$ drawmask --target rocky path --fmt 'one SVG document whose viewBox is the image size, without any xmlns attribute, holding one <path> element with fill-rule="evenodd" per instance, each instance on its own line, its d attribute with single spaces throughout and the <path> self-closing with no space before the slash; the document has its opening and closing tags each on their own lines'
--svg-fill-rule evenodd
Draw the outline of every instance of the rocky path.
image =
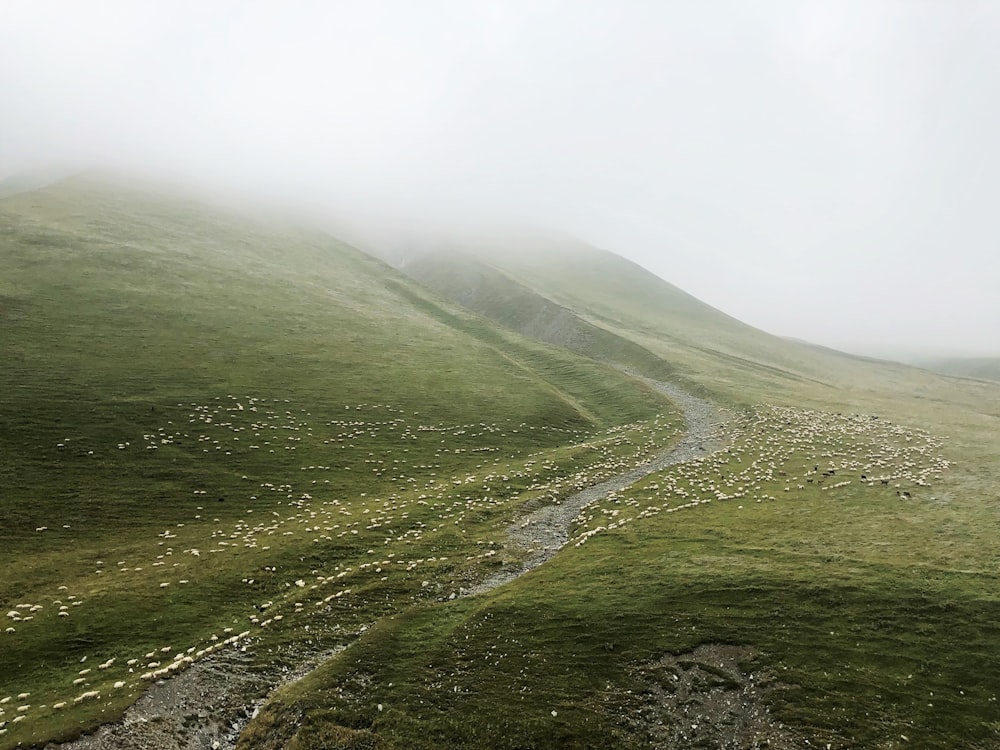
<svg viewBox="0 0 1000 750">
<path fill-rule="evenodd" d="M 473 596 L 483 593 L 513 580 L 550 559 L 568 542 L 571 525 L 583 508 L 610 493 L 624 489 L 644 477 L 672 465 L 707 455 L 722 447 L 721 429 L 727 421 L 720 410 L 710 402 L 694 396 L 673 384 L 642 378 L 650 386 L 669 397 L 682 409 L 686 425 L 685 434 L 677 444 L 649 462 L 575 494 L 556 505 L 549 505 L 535 511 L 508 530 L 508 543 L 529 553 L 520 566 L 502 570 L 479 584 L 463 590 L 462 595 Z"/>
<path fill-rule="evenodd" d="M 269 668 L 254 667 L 253 660 L 245 651 L 238 649 L 223 651 L 199 662 L 175 677 L 153 683 L 137 702 L 128 709 L 122 719 L 102 726 L 94 733 L 64 744 L 49 743 L 47 750 L 232 750 L 244 727 L 271 693 L 300 679 L 343 648 L 332 650 L 302 653 L 298 666 L 293 669 L 277 667 Z"/>
</svg>

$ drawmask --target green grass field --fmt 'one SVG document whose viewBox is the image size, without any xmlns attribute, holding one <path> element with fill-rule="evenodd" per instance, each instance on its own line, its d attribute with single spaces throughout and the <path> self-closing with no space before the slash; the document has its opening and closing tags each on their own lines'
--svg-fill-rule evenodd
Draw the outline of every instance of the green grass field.
<svg viewBox="0 0 1000 750">
<path fill-rule="evenodd" d="M 705 649 L 734 647 L 762 685 L 752 706 L 777 733 L 771 746 L 990 748 L 1000 744 L 996 522 L 1000 503 L 1000 385 L 842 356 L 769 337 L 715 312 L 610 254 L 584 254 L 568 273 L 561 252 L 513 254 L 497 275 L 478 271 L 487 307 L 464 301 L 494 322 L 464 310 L 374 259 L 323 235 L 237 215 L 146 189 L 82 178 L 0 200 L 0 379 L 0 571 L 0 749 L 74 737 L 118 716 L 150 685 L 220 651 L 247 646 L 259 664 L 348 647 L 269 701 L 239 741 L 244 748 L 718 746 L 732 717 L 685 723 L 674 711 L 680 663 L 705 682 L 690 710 L 709 713 L 707 695 L 736 689 L 728 671 L 706 662 Z M 682 425 L 675 406 L 607 361 L 672 378 L 728 407 L 727 450 L 653 475 L 581 512 L 567 547 L 549 562 L 509 584 L 475 597 L 451 596 L 517 559 L 504 530 L 526 511 L 629 468 L 675 441 Z M 571 350 L 535 340 L 524 310 L 544 319 L 555 306 L 589 339 Z"/>
<path fill-rule="evenodd" d="M 901 744 L 923 747 L 989 747 L 995 740 L 1000 661 L 995 655 L 998 567 L 991 524 L 996 511 L 972 500 L 942 502 L 957 486 L 935 437 L 885 422 L 781 408 L 749 412 L 732 431 L 731 448 L 710 459 L 670 469 L 588 509 L 580 518 L 576 541 L 550 563 L 510 585 L 475 600 L 423 606 L 388 622 L 345 654 L 280 696 L 244 738 L 244 747 L 363 747 L 367 738 L 378 746 L 447 747 L 647 747 L 651 737 L 623 730 L 619 716 L 639 709 L 650 686 L 636 676 L 636 668 L 665 653 L 687 654 L 703 644 L 752 645 L 758 654 L 754 667 L 778 676 L 766 703 L 776 719 L 834 747 L 895 747 Z"/>
</svg>

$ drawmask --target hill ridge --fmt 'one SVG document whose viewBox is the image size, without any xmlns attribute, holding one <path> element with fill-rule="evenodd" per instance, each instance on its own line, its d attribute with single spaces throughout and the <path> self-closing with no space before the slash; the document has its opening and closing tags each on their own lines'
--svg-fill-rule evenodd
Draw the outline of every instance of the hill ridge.
<svg viewBox="0 0 1000 750">
<path fill-rule="evenodd" d="M 466 308 L 530 338 L 571 350 L 595 360 L 613 365 L 632 367 L 648 375 L 665 376 L 673 371 L 669 363 L 635 343 L 588 322 L 572 310 L 524 286 L 501 269 L 481 260 L 462 259 L 445 254 L 435 255 L 426 254 L 406 265 L 403 270 L 413 278 Z"/>
</svg>

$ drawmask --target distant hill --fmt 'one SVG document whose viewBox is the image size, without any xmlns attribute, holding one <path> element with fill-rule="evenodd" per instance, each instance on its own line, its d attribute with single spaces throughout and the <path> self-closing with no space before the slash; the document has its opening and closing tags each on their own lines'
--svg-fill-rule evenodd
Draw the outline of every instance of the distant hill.
<svg viewBox="0 0 1000 750">
<path fill-rule="evenodd" d="M 572 310 L 553 301 L 523 285 L 500 270 L 477 259 L 458 255 L 422 255 L 404 267 L 407 274 L 467 308 L 529 337 L 574 351 L 599 361 L 632 368 L 651 376 L 661 377 L 672 371 L 668 362 L 630 340 L 588 321 Z"/>
<path fill-rule="evenodd" d="M 1000 357 L 983 357 L 981 358 L 943 358 L 920 360 L 915 363 L 930 370 L 946 374 L 979 379 L 1000 381 Z"/>
<path fill-rule="evenodd" d="M 38 169 L 12 174 L 0 180 L 0 198 L 23 192 L 33 191 L 41 188 L 66 178 L 73 171 L 60 167 L 50 167 L 52 168 Z"/>
<path fill-rule="evenodd" d="M 632 262 L 573 238 L 527 233 L 426 244 L 403 265 L 401 270 L 459 304 L 520 333 L 573 350 L 600 361 L 616 362 L 647 373 L 669 368 L 672 377 L 737 402 L 780 399 L 788 403 L 845 404 L 866 394 L 882 393 L 888 399 L 930 385 L 927 374 L 903 364 L 862 357 L 772 335 L 752 327 L 704 303 Z"/>
</svg>

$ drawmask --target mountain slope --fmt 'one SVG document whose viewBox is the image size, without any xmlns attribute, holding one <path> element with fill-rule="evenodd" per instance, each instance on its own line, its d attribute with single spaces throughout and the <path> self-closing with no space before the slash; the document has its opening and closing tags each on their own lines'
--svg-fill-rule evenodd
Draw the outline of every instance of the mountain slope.
<svg viewBox="0 0 1000 750">
<path fill-rule="evenodd" d="M 836 388 L 825 362 L 783 341 L 744 324 L 703 303 L 625 259 L 578 242 L 516 238 L 513 246 L 475 246 L 465 252 L 429 253 L 406 264 L 405 271 L 462 304 L 507 325 L 512 307 L 546 309 L 568 312 L 576 319 L 575 329 L 600 332 L 598 344 L 584 353 L 605 360 L 616 358 L 608 346 L 646 352 L 640 359 L 649 362 L 649 355 L 672 364 L 677 375 L 734 396 L 734 384 L 743 392 L 749 385 L 757 394 L 807 382 L 805 390 L 814 390 L 817 385 Z M 522 295 L 516 304 L 499 310 L 496 287 L 510 288 L 517 284 Z M 483 266 L 492 270 L 489 285 L 479 283 L 470 288 L 460 276 L 482 273 Z M 530 329 L 514 324 L 514 328 L 531 335 Z M 469 299 L 474 288 L 478 299 Z M 474 266 L 479 270 L 459 272 Z M 573 339 L 565 335 L 563 344 Z"/>
<path fill-rule="evenodd" d="M 443 410 L 474 408 L 488 417 L 519 412 L 508 392 L 487 393 L 474 379 L 456 378 L 453 387 L 463 389 L 446 397 L 427 384 L 448 368 L 456 347 L 468 347 L 469 360 L 524 381 L 524 395 L 536 399 L 531 373 L 507 372 L 510 362 L 491 347 L 452 330 L 408 301 L 426 294 L 381 263 L 324 236 L 290 228 L 255 225 L 235 216 L 215 213 L 195 203 L 132 190 L 71 181 L 43 191 L 16 196 L 3 201 L 4 249 L 0 293 L 4 301 L 6 338 L 20 367 L 36 383 L 39 371 L 84 385 L 119 382 L 135 396 L 156 385 L 175 383 L 178 375 L 207 387 L 225 387 L 252 378 L 258 384 L 294 386 L 285 373 L 295 370 L 323 380 L 332 399 L 360 397 L 385 380 L 407 406 L 430 403 Z M 418 352 L 429 361 L 400 356 Z"/>
<path fill-rule="evenodd" d="M 953 381 L 904 364 L 861 358 L 771 335 L 747 325 L 703 303 L 624 258 L 571 239 L 524 234 L 497 239 L 456 241 L 425 249 L 420 257 L 409 260 L 402 270 L 468 308 L 522 333 L 573 349 L 601 361 L 616 361 L 642 368 L 649 355 L 670 364 L 671 376 L 728 402 L 751 405 L 762 400 L 840 410 L 847 408 L 866 411 L 891 410 L 906 418 L 951 424 L 947 403 L 953 400 L 974 409 L 983 395 L 955 385 Z"/>
<path fill-rule="evenodd" d="M 571 543 L 543 567 L 483 596 L 417 609 L 381 623 L 369 636 L 295 685 L 275 694 L 241 738 L 240 748 L 408 747 L 688 747 L 693 746 L 890 747 L 902 742 L 930 748 L 995 747 L 1000 740 L 992 715 L 1000 669 L 992 644 L 997 640 L 996 491 L 1000 475 L 1000 387 L 778 339 L 737 323 L 611 254 L 534 246 L 524 252 L 430 252 L 403 269 L 461 304 L 512 329 L 610 362 L 625 340 L 665 359 L 679 376 L 740 407 L 725 432 L 727 448 L 608 495 L 581 513 L 571 531 Z"/>
<path fill-rule="evenodd" d="M 20 722 L 0 727 L 0 747 L 70 736 L 120 713 L 164 667 L 210 650 L 225 630 L 238 634 L 250 627 L 266 639 L 295 641 L 273 620 L 265 632 L 254 614 L 264 601 L 279 602 L 318 572 L 355 577 L 351 612 L 313 624 L 312 648 L 333 648 L 376 614 L 460 581 L 489 561 L 474 554 L 487 529 L 506 522 L 514 507 L 544 491 L 540 477 L 584 470 L 636 446 L 607 447 L 600 431 L 672 411 L 670 404 L 643 384 L 593 361 L 516 336 L 448 304 L 384 264 L 323 234 L 220 210 L 194 199 L 93 174 L 0 200 L 0 477 L 1 602 L 11 614 L 0 644 L 0 697 L 31 692 Z M 367 562 L 375 549 L 422 562 L 367 582 Z M 114 665 L 77 677 L 85 659 Z M 143 655 L 184 643 L 164 661 Z M 307 611 L 330 613 L 321 596 Z M 127 660 L 160 665 L 140 671 Z M 475 477 L 477 494 L 464 489 Z"/>
<path fill-rule="evenodd" d="M 319 235 L 255 226 L 235 217 L 216 214 L 196 204 L 130 190 L 71 181 L 43 191 L 16 196 L 0 204 L 4 242 L 0 280 L 6 356 L 2 364 L 5 387 L 2 402 L 3 479 L 24 478 L 24 466 L 44 466 L 66 429 L 105 411 L 107 436 L 116 443 L 114 421 L 138 419 L 158 401 L 249 389 L 336 404 L 386 398 L 409 410 L 421 410 L 456 422 L 473 413 L 487 420 L 544 418 L 560 425 L 592 426 L 624 407 L 623 415 L 639 414 L 653 396 L 618 397 L 614 374 L 587 379 L 592 366 L 584 361 L 578 374 L 550 381 L 517 358 L 519 354 L 543 360 L 550 373 L 567 364 L 566 356 L 510 339 L 505 351 L 445 324 L 410 302 L 425 293 L 377 261 Z"/>
<path fill-rule="evenodd" d="M 652 377 L 663 377 L 671 371 L 668 363 L 629 340 L 585 320 L 573 311 L 554 302 L 518 283 L 497 269 L 475 259 L 454 254 L 450 255 L 425 255 L 407 264 L 405 270 L 408 275 L 470 310 L 536 340 L 566 348 L 596 360 L 632 368 Z"/>
</svg>

